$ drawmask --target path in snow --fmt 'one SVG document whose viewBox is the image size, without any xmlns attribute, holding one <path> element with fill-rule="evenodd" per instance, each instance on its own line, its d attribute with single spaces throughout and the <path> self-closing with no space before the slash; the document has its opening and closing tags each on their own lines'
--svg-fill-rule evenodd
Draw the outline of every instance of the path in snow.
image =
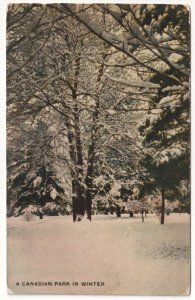
<svg viewBox="0 0 195 300">
<path fill-rule="evenodd" d="M 156 215 L 149 215 L 142 224 L 140 214 L 131 219 L 127 215 L 120 218 L 100 215 L 94 216 L 91 223 L 87 220 L 74 224 L 71 217 L 46 217 L 42 220 L 36 218 L 27 223 L 23 218 L 8 218 L 8 287 L 15 293 L 78 294 L 119 294 L 142 295 L 179 295 L 188 293 L 190 284 L 190 216 L 186 214 L 172 214 L 166 217 L 166 225 L 160 225 Z M 52 282 L 52 286 L 21 286 L 31 282 Z M 81 286 L 82 281 L 87 282 L 104 282 L 102 286 Z M 55 282 L 69 282 L 70 286 L 63 286 L 55 285 Z M 73 286 L 71 282 L 78 282 L 78 286 Z M 17 281 L 20 285 L 16 286 Z"/>
</svg>

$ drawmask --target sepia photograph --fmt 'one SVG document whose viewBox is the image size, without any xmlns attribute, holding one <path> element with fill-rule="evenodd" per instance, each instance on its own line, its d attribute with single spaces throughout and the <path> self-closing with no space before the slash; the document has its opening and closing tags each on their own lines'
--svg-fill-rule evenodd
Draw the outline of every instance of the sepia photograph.
<svg viewBox="0 0 195 300">
<path fill-rule="evenodd" d="M 182 4 L 98 3 L 16 3 L 7 4 L 6 27 L 6 95 L 7 211 L 7 282 L 8 294 L 57 295 L 120 295 L 143 296 L 189 296 L 191 289 L 191 180 L 190 176 L 191 130 L 191 88 L 190 84 L 191 42 L 190 7 Z"/>
</svg>

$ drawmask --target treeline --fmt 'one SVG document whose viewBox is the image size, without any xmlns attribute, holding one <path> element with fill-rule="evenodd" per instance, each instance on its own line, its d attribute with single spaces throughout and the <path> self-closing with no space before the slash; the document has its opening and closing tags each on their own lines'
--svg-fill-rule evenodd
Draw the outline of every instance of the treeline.
<svg viewBox="0 0 195 300">
<path fill-rule="evenodd" d="M 48 203 L 54 203 L 59 206 L 62 213 L 72 211 L 74 222 L 86 213 L 90 221 L 93 201 L 120 207 L 129 197 L 140 200 L 146 195 L 156 191 L 162 195 L 162 208 L 161 223 L 164 223 L 165 198 L 189 202 L 190 132 L 190 88 L 189 84 L 190 64 L 190 31 L 188 7 L 180 5 L 77 4 L 9 4 L 7 15 L 7 121 L 8 169 L 8 214 L 13 215 L 17 209 L 19 214 L 30 204 L 43 208 Z"/>
</svg>

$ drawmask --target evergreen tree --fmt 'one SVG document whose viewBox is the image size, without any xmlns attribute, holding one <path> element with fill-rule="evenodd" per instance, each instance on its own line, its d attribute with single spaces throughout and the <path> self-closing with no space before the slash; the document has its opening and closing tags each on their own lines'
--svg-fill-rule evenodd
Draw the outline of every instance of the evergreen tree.
<svg viewBox="0 0 195 300">
<path fill-rule="evenodd" d="M 11 214 L 19 215 L 23 213 L 25 208 L 31 205 L 35 213 L 38 213 L 38 209 L 40 208 L 48 214 L 57 214 L 58 212 L 65 213 L 65 203 L 66 205 L 64 190 L 56 173 L 54 162 L 54 151 L 52 145 L 52 136 L 47 126 L 44 122 L 40 121 L 30 130 L 25 132 L 16 139 L 15 143 L 10 140 L 9 152 L 8 159 L 9 157 L 8 166 L 8 215 L 13 215 Z M 50 203 L 51 209 L 49 209 L 48 203 Z"/>
<path fill-rule="evenodd" d="M 165 192 L 170 189 L 175 191 L 175 195 L 178 195 L 178 188 L 182 180 L 189 182 L 190 150 L 190 111 L 189 75 L 186 71 L 186 75 L 180 72 L 180 70 L 189 70 L 190 66 L 190 58 L 179 54 L 174 57 L 174 63 L 177 69 L 170 68 L 166 68 L 163 74 L 157 74 L 151 77 L 151 81 L 155 83 L 161 83 L 157 93 L 152 100 L 152 108 L 144 123 L 140 128 L 140 132 L 143 137 L 143 145 L 145 149 L 145 155 L 141 162 L 142 167 L 145 169 L 148 180 L 145 176 L 145 189 L 148 181 L 148 188 L 152 189 L 157 188 L 161 190 L 162 196 L 162 208 L 161 223 L 164 224 L 165 196 Z M 181 47 L 185 48 L 189 47 L 190 40 L 189 37 L 189 19 L 188 12 L 184 6 L 180 6 L 176 8 L 171 6 L 159 6 L 158 9 L 166 9 L 167 13 L 164 18 L 161 24 L 161 33 L 168 26 L 172 31 L 174 35 L 182 34 L 181 43 Z M 175 83 L 175 78 L 177 78 L 178 84 Z M 164 75 L 170 75 L 169 79 Z"/>
</svg>

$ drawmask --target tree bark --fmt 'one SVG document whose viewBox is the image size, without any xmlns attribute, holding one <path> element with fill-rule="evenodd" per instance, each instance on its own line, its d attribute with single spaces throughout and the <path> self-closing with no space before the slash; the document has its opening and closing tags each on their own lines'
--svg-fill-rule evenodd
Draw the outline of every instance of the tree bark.
<svg viewBox="0 0 195 300">
<path fill-rule="evenodd" d="M 73 206 L 73 222 L 81 220 L 80 216 L 84 216 L 85 212 L 85 208 L 84 189 L 82 184 L 83 176 L 83 152 L 80 133 L 80 124 L 79 111 L 77 101 L 77 93 L 78 79 L 80 67 L 80 55 L 75 60 L 75 65 L 74 82 L 72 86 L 69 82 L 69 88 L 71 89 L 73 102 L 74 106 L 73 115 L 73 125 L 71 130 L 68 125 L 69 131 L 68 137 L 70 148 L 70 157 L 74 166 L 74 170 L 72 172 L 72 190 L 73 196 L 72 200 Z"/>
<path fill-rule="evenodd" d="M 72 199 L 73 207 L 73 222 L 78 221 L 78 217 L 79 218 L 82 216 L 84 216 L 85 210 L 85 203 L 83 198 L 82 191 L 80 187 L 80 183 L 77 180 L 73 179 L 72 180 L 72 191 L 73 195 Z"/>
<path fill-rule="evenodd" d="M 161 212 L 161 224 L 164 224 L 165 216 L 165 192 L 163 187 L 161 190 L 162 201 Z"/>
<path fill-rule="evenodd" d="M 86 206 L 87 220 L 88 218 L 91 222 L 91 216 L 92 212 L 91 214 L 92 200 L 92 196 L 90 190 L 89 192 L 89 188 L 86 193 Z"/>
<path fill-rule="evenodd" d="M 89 145 L 88 154 L 88 162 L 87 173 L 85 181 L 86 185 L 86 209 L 87 217 L 91 222 L 91 215 L 92 197 L 92 191 L 93 183 L 92 179 L 94 168 L 93 163 L 94 157 L 93 159 L 94 147 L 94 142 L 92 142 L 92 145 Z"/>
<path fill-rule="evenodd" d="M 66 126 L 68 134 L 67 135 L 69 143 L 69 153 L 71 161 L 74 164 L 76 160 L 76 156 L 75 149 L 73 141 L 74 141 L 74 136 L 68 123 L 66 123 Z M 76 192 L 76 188 L 75 175 L 73 170 L 71 170 L 71 174 L 72 182 L 71 181 L 72 187 L 72 195 L 73 213 L 73 222 L 77 221 L 76 220 L 76 213 L 77 209 L 76 202 L 76 196 L 75 198 Z"/>
<path fill-rule="evenodd" d="M 68 134 L 69 147 L 69 152 L 70 158 L 72 163 L 75 168 L 71 170 L 72 184 L 72 192 L 73 216 L 73 222 L 75 222 L 76 221 L 78 216 L 83 215 L 84 215 L 85 208 L 84 207 L 84 202 L 82 198 L 82 192 L 80 183 L 78 181 L 78 168 L 77 157 L 77 153 L 75 145 L 75 135 L 73 131 L 73 127 L 72 129 L 67 121 L 66 126 Z"/>
</svg>

